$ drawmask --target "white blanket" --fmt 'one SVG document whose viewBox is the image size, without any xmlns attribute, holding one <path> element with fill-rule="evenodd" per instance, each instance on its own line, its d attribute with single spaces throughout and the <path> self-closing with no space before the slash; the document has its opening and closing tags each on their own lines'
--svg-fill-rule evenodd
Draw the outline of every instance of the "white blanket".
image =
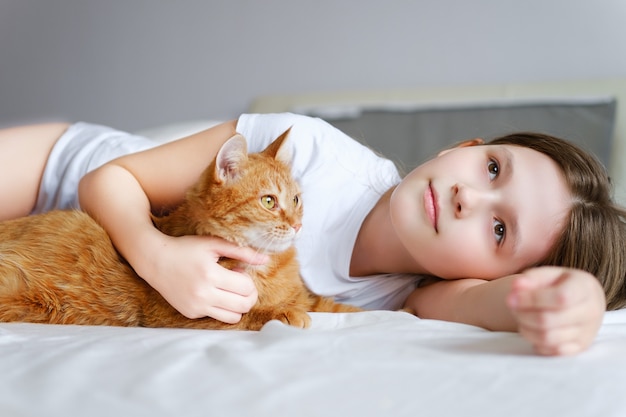
<svg viewBox="0 0 626 417">
<path fill-rule="evenodd" d="M 16 323 L 0 325 L 0 416 L 177 416 L 486 416 L 503 417 L 526 416 L 626 416 L 626 311 L 608 312 L 599 335 L 591 350 L 574 357 L 547 358 L 534 355 L 528 343 L 515 333 L 491 332 L 471 326 L 417 318 L 406 313 L 377 311 L 361 313 L 314 313 L 312 329 L 295 329 L 273 320 L 259 332 L 37 325 Z"/>
</svg>

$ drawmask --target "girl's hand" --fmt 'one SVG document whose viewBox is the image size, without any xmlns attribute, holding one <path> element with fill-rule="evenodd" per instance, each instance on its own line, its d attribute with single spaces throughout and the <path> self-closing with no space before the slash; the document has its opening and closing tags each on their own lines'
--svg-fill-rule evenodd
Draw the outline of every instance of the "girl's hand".
<svg viewBox="0 0 626 417">
<path fill-rule="evenodd" d="M 555 267 L 540 267 L 527 270 L 512 281 L 511 290 L 507 297 L 507 303 L 517 321 L 519 333 L 533 344 L 538 353 L 544 355 L 571 355 L 586 350 L 593 342 L 601 325 L 606 305 L 604 292 L 598 280 L 592 275 L 580 270 Z"/>
<path fill-rule="evenodd" d="M 211 317 L 226 323 L 236 323 L 254 306 L 258 297 L 257 290 L 250 276 L 240 271 L 228 270 L 217 263 L 220 257 L 226 257 L 238 260 L 246 264 L 259 265 L 267 262 L 267 255 L 258 254 L 254 249 L 241 247 L 221 239 L 203 236 L 190 236 L 174 237 L 164 236 L 160 246 L 152 256 L 150 271 L 144 278 L 179 312 L 189 318 Z"/>
</svg>

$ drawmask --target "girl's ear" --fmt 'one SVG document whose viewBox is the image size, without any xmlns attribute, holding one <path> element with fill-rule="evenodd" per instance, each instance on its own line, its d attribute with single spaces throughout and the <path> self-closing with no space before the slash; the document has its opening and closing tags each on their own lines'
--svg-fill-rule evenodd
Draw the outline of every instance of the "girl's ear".
<svg viewBox="0 0 626 417">
<path fill-rule="evenodd" d="M 459 148 L 482 145 L 484 144 L 484 140 L 481 138 L 475 138 L 473 139 L 467 140 L 459 143 L 452 147 L 444 150 L 438 153 L 438 157 L 444 155 L 450 151 Z"/>
</svg>

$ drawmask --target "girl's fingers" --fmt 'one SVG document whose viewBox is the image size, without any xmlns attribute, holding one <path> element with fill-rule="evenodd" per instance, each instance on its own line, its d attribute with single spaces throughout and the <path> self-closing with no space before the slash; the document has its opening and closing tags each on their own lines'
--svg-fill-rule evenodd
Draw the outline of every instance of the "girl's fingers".
<svg viewBox="0 0 626 417">
<path fill-rule="evenodd" d="M 222 309 L 215 307 L 211 307 L 207 313 L 207 316 L 215 319 L 224 323 L 231 324 L 235 324 L 239 322 L 242 317 L 242 313 L 237 313 L 227 310 Z"/>
<path fill-rule="evenodd" d="M 590 280 L 595 281 L 593 277 L 582 271 L 574 271 L 566 269 L 550 267 L 544 267 L 527 271 L 514 281 L 508 301 L 510 306 L 515 309 L 538 309 L 559 310 L 575 305 L 583 300 L 586 295 L 587 282 Z"/>
<path fill-rule="evenodd" d="M 229 270 L 220 266 L 221 271 L 219 277 L 216 277 L 215 282 L 215 287 L 219 290 L 232 293 L 241 296 L 247 297 L 256 294 L 256 287 L 250 276 L 245 273 L 238 270 Z"/>
<path fill-rule="evenodd" d="M 233 259 L 235 259 L 248 264 L 255 265 L 260 265 L 264 264 L 270 260 L 268 256 L 251 248 L 245 247 L 241 247 L 233 243 L 225 241 L 221 241 L 217 246 L 215 250 L 219 255 Z"/>
<path fill-rule="evenodd" d="M 224 269 L 225 274 L 221 277 L 226 285 L 222 285 L 225 288 L 213 287 L 211 293 L 206 295 L 206 309 L 201 316 L 208 316 L 223 322 L 232 324 L 240 321 L 243 314 L 247 313 L 256 303 L 258 298 L 258 294 L 254 285 L 250 277 L 245 274 Z"/>
<path fill-rule="evenodd" d="M 532 268 L 520 273 L 514 284 L 514 288 L 529 290 L 543 288 L 553 285 L 557 281 L 562 278 L 564 274 L 571 271 L 567 269 L 558 267 L 545 266 L 547 267 Z"/>
<path fill-rule="evenodd" d="M 564 343 L 558 345 L 552 346 L 535 345 L 534 347 L 536 352 L 541 355 L 546 356 L 568 356 L 577 354 L 585 350 L 587 346 L 575 341 Z"/>
<path fill-rule="evenodd" d="M 541 310 L 527 310 L 517 315 L 517 319 L 519 327 L 540 333 L 551 330 L 581 325 L 582 321 L 579 316 L 584 313 L 584 309 L 576 309 L 576 308 L 566 312 L 561 311 Z"/>
<path fill-rule="evenodd" d="M 580 351 L 587 347 L 593 339 L 593 332 L 589 338 L 584 329 L 578 326 L 569 326 L 549 329 L 520 326 L 519 331 L 520 335 L 530 342 L 539 353 L 551 355 L 572 354 Z"/>
<path fill-rule="evenodd" d="M 212 304 L 211 307 L 239 314 L 247 313 L 254 305 L 257 300 L 257 296 L 256 292 L 248 296 L 242 296 L 232 292 L 217 290 L 215 300 Z"/>
</svg>

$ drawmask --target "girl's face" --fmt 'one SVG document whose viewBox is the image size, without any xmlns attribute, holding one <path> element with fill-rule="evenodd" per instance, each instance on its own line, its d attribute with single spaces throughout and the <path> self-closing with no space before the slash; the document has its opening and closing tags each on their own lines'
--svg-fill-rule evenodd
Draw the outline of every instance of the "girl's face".
<svg viewBox="0 0 626 417">
<path fill-rule="evenodd" d="M 492 279 L 519 272 L 545 258 L 562 228 L 571 205 L 571 197 L 561 170 L 554 161 L 542 153 L 523 147 L 507 145 L 490 145 L 472 146 L 468 143 L 441 153 L 435 158 L 419 166 L 403 179 L 391 196 L 391 218 L 396 234 L 418 264 L 429 274 L 443 278 L 473 278 Z"/>
</svg>

